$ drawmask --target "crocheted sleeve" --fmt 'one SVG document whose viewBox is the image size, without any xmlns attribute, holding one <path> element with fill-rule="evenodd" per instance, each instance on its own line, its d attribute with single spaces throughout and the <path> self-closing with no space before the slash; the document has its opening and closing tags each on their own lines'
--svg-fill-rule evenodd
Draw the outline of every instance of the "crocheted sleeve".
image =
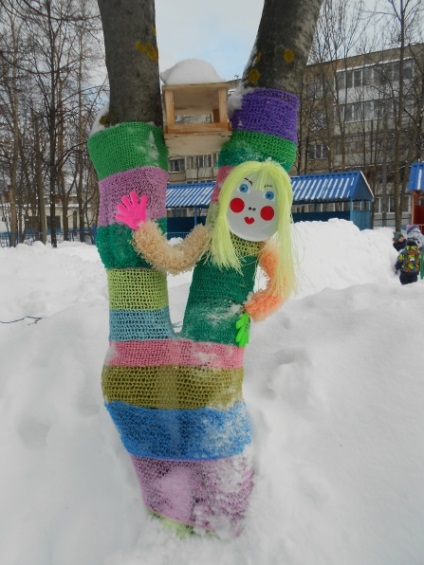
<svg viewBox="0 0 424 565">
<path fill-rule="evenodd" d="M 271 248 L 266 252 L 259 253 L 259 265 L 264 272 L 267 278 L 267 283 L 265 288 L 257 292 L 252 294 L 244 305 L 245 310 L 255 322 L 263 320 L 278 309 L 284 303 L 284 298 L 281 294 L 277 294 L 270 289 L 270 283 L 275 273 L 277 261 L 277 248 Z"/>
<path fill-rule="evenodd" d="M 146 260 L 150 263 L 158 270 L 173 274 L 177 274 L 191 269 L 204 253 L 208 249 L 211 237 L 211 232 L 210 228 L 200 224 L 194 227 L 194 228 L 181 243 L 171 246 L 156 223 L 150 220 L 139 226 L 133 235 L 133 245 L 137 252 L 143 255 Z"/>
</svg>

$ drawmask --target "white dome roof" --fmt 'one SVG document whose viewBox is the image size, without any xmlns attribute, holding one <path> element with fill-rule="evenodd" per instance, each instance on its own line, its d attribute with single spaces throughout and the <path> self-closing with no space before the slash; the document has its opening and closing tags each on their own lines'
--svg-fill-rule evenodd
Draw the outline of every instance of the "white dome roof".
<svg viewBox="0 0 424 565">
<path fill-rule="evenodd" d="M 160 77 L 165 85 L 191 84 L 223 82 L 223 80 L 217 73 L 212 65 L 202 60 L 196 59 L 186 59 L 176 64 L 172 67 L 164 72 L 160 73 Z"/>
</svg>

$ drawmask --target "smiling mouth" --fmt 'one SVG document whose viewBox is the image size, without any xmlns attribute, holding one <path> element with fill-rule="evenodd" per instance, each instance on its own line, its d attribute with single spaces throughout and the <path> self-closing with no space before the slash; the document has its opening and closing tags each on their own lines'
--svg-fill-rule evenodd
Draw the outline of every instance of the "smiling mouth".
<svg viewBox="0 0 424 565">
<path fill-rule="evenodd" d="M 251 224 L 255 221 L 253 217 L 245 217 L 244 219 L 246 223 L 250 225 Z"/>
</svg>

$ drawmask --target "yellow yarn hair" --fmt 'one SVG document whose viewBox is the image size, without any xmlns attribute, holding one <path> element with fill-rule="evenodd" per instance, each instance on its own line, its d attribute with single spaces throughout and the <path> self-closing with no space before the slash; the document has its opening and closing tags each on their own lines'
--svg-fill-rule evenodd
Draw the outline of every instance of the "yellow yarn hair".
<svg viewBox="0 0 424 565">
<path fill-rule="evenodd" d="M 291 209 L 293 196 L 290 178 L 286 171 L 277 163 L 271 160 L 262 162 L 248 161 L 235 167 L 226 178 L 221 189 L 219 197 L 219 211 L 213 229 L 211 245 L 211 254 L 214 262 L 220 267 L 241 270 L 240 258 L 234 245 L 234 237 L 230 231 L 227 218 L 227 211 L 234 192 L 247 176 L 252 180 L 255 189 L 265 193 L 271 183 L 276 190 L 277 198 L 276 204 L 278 217 L 276 234 L 264 244 L 263 252 L 267 252 L 267 247 L 273 244 L 273 239 L 278 251 L 277 268 L 274 276 L 269 285 L 271 292 L 287 297 L 296 289 L 296 282 L 291 235 L 291 226 L 292 222 Z"/>
</svg>

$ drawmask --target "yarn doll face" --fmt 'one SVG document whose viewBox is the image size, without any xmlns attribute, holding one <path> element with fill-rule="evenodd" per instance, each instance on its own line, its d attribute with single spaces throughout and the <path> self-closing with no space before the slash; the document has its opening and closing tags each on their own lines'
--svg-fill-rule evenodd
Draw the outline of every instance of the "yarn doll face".
<svg viewBox="0 0 424 565">
<path fill-rule="evenodd" d="M 271 184 L 265 185 L 265 192 L 255 188 L 254 175 L 248 175 L 242 180 L 234 191 L 230 200 L 227 215 L 228 226 L 231 232 L 237 236 L 247 241 L 258 242 L 266 241 L 277 231 L 278 223 L 277 194 L 275 187 Z"/>
</svg>

